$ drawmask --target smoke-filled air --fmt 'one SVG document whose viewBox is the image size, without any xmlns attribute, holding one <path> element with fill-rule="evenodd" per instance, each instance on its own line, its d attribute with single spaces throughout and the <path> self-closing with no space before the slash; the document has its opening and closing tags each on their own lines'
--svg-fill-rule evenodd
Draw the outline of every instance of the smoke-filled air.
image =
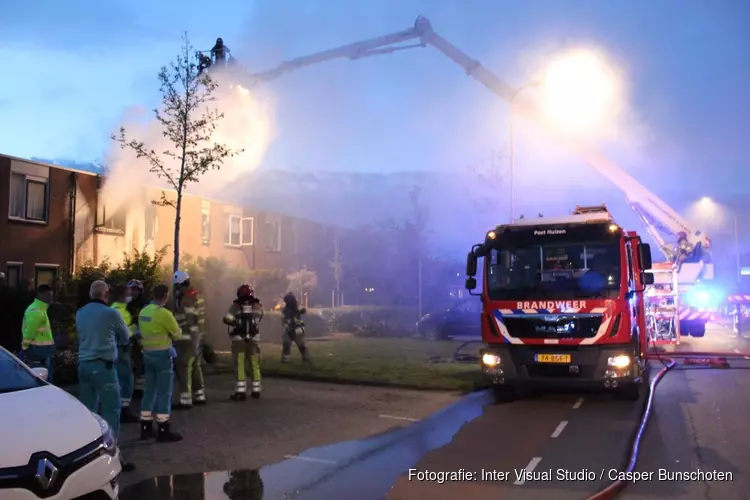
<svg viewBox="0 0 750 500">
<path fill-rule="evenodd" d="M 220 196 L 223 189 L 238 179 L 255 171 L 261 164 L 268 149 L 275 137 L 274 101 L 273 96 L 267 89 L 250 89 L 250 83 L 242 84 L 246 79 L 243 70 L 228 67 L 212 70 L 211 77 L 218 85 L 213 95 L 214 100 L 205 103 L 202 109 L 195 112 L 196 117 L 205 110 L 216 110 L 224 115 L 217 122 L 209 143 L 222 144 L 237 154 L 223 159 L 220 168 L 211 170 L 202 175 L 199 182 L 186 185 L 185 192 L 211 197 Z M 112 143 L 103 166 L 107 169 L 107 180 L 102 191 L 109 211 L 114 212 L 126 207 L 133 212 L 141 213 L 143 205 L 158 200 L 144 196 L 146 190 L 137 186 L 159 187 L 168 190 L 175 189 L 153 171 L 147 158 L 140 158 L 129 148 L 122 148 L 116 143 Z M 168 166 L 171 160 L 175 172 L 179 172 L 179 161 L 161 153 L 168 151 L 175 152 L 175 145 L 163 135 L 163 125 L 156 120 L 153 110 L 146 110 L 143 105 L 137 104 L 129 109 L 120 126 L 125 128 L 128 137 L 144 143 L 145 148 L 155 151 Z"/>
</svg>

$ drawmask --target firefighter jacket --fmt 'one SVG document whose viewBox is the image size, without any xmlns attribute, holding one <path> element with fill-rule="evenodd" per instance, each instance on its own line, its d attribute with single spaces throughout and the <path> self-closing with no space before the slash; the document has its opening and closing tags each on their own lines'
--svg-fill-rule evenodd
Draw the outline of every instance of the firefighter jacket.
<svg viewBox="0 0 750 500">
<path fill-rule="evenodd" d="M 180 340 L 187 340 L 192 341 L 197 348 L 200 344 L 201 339 L 204 332 L 204 323 L 205 309 L 204 300 L 195 289 L 191 288 L 178 297 L 174 316 L 180 326 L 182 334 Z"/>
<path fill-rule="evenodd" d="M 230 327 L 229 332 L 232 341 L 236 341 L 243 340 L 248 341 L 252 340 L 259 341 L 259 325 L 263 316 L 262 305 L 258 299 L 254 297 L 234 301 L 224 317 L 222 321 Z"/>
<path fill-rule="evenodd" d="M 294 332 L 298 329 L 304 328 L 304 322 L 300 316 L 306 312 L 305 308 L 292 308 L 287 306 L 282 309 L 282 323 L 286 332 Z"/>
</svg>

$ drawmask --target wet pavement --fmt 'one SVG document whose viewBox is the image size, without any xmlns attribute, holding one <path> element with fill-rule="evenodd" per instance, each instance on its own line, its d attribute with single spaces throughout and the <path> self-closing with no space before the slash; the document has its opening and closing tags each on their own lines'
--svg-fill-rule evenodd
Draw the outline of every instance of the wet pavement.
<svg viewBox="0 0 750 500">
<path fill-rule="evenodd" d="M 502 405 L 489 404 L 489 396 L 479 392 L 419 422 L 365 439 L 311 449 L 259 469 L 177 476 L 149 480 L 123 489 L 121 499 L 277 499 L 326 500 L 332 498 L 354 498 L 361 500 L 451 499 L 526 498 L 581 500 L 610 483 L 608 476 L 624 469 L 626 455 L 645 400 L 637 402 L 614 401 L 609 394 L 586 393 L 537 395 Z M 621 498 L 632 499 L 661 498 L 734 499 L 746 498 L 750 482 L 741 466 L 750 463 L 750 440 L 744 432 L 750 408 L 750 359 L 733 362 L 737 370 L 678 369 L 666 376 L 658 388 L 654 416 L 644 436 L 638 470 L 652 475 L 630 485 Z M 724 327 L 712 326 L 704 339 L 685 339 L 679 350 L 734 352 L 750 350 L 750 341 L 735 339 Z M 733 474 L 713 481 L 659 479 L 659 469 L 694 473 L 698 470 Z M 515 475 L 525 469 L 535 477 L 519 478 Z"/>
</svg>

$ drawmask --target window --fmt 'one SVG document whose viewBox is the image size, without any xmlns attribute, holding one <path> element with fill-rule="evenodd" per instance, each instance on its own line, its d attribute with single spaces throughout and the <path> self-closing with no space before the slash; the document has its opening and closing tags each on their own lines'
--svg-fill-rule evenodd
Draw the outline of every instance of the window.
<svg viewBox="0 0 750 500">
<path fill-rule="evenodd" d="M 277 252 L 281 250 L 281 225 L 280 221 L 266 221 L 266 250 L 271 251 L 277 251 Z"/>
<path fill-rule="evenodd" d="M 20 287 L 23 275 L 22 271 L 23 267 L 23 264 L 18 262 L 8 262 L 6 265 L 6 280 L 7 286 L 11 287 L 16 288 Z"/>
<path fill-rule="evenodd" d="M 492 248 L 488 268 L 488 285 L 490 296 L 493 300 L 515 300 L 542 296 L 549 299 L 564 299 L 609 298 L 611 294 L 617 295 L 620 279 L 620 250 L 617 243 L 605 242 L 591 242 L 583 243 L 562 242 L 537 245 L 531 245 L 513 248 Z"/>
<path fill-rule="evenodd" d="M 55 284 L 57 280 L 58 270 L 58 266 L 47 264 L 36 264 L 35 267 L 35 286 L 37 287 L 44 284 L 51 285 Z"/>
<path fill-rule="evenodd" d="M 10 181 L 9 214 L 10 218 L 41 222 L 48 222 L 48 179 L 27 175 L 23 173 L 12 171 Z"/>
<path fill-rule="evenodd" d="M 99 231 L 109 232 L 124 233 L 126 228 L 126 214 L 122 209 L 118 212 L 111 213 L 112 211 L 108 210 L 104 203 L 99 203 L 97 208 L 96 227 Z"/>
<path fill-rule="evenodd" d="M 204 245 L 209 245 L 210 243 L 211 224 L 210 217 L 210 203 L 206 202 L 202 202 L 201 213 L 201 240 Z"/>
<path fill-rule="evenodd" d="M 158 223 L 156 206 L 151 204 L 145 209 L 144 218 L 144 236 L 145 240 L 155 240 L 158 228 Z"/>
<path fill-rule="evenodd" d="M 249 246 L 253 245 L 254 230 L 253 217 L 248 217 L 244 218 L 238 215 L 229 215 L 224 241 L 225 245 L 238 247 L 243 246 Z"/>
</svg>

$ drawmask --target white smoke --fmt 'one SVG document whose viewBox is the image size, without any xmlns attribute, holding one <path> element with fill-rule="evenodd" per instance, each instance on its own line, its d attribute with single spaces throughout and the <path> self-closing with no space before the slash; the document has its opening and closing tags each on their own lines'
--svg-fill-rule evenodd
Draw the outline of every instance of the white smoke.
<svg viewBox="0 0 750 500">
<path fill-rule="evenodd" d="M 220 196 L 221 189 L 258 168 L 276 135 L 275 116 L 275 100 L 268 93 L 242 86 L 243 74 L 240 70 L 226 70 L 221 72 L 213 71 L 212 76 L 219 86 L 214 94 L 215 100 L 206 104 L 207 109 L 215 109 L 224 114 L 209 142 L 221 144 L 238 153 L 233 157 L 225 159 L 219 169 L 211 170 L 201 176 L 199 182 L 185 185 L 184 191 L 207 195 Z M 173 190 L 167 181 L 156 174 L 147 158 L 138 158 L 130 148 L 122 148 L 114 142 L 106 159 L 107 175 L 102 195 L 110 214 L 126 208 L 130 212 L 141 209 L 152 201 L 143 197 L 147 186 Z M 180 163 L 163 152 L 177 152 L 177 147 L 164 137 L 162 124 L 155 119 L 153 112 L 149 113 L 141 106 L 135 106 L 128 111 L 122 125 L 126 130 L 126 139 L 144 142 L 146 150 L 152 150 L 178 176 Z M 193 119 L 197 119 L 201 113 L 197 112 Z"/>
</svg>

